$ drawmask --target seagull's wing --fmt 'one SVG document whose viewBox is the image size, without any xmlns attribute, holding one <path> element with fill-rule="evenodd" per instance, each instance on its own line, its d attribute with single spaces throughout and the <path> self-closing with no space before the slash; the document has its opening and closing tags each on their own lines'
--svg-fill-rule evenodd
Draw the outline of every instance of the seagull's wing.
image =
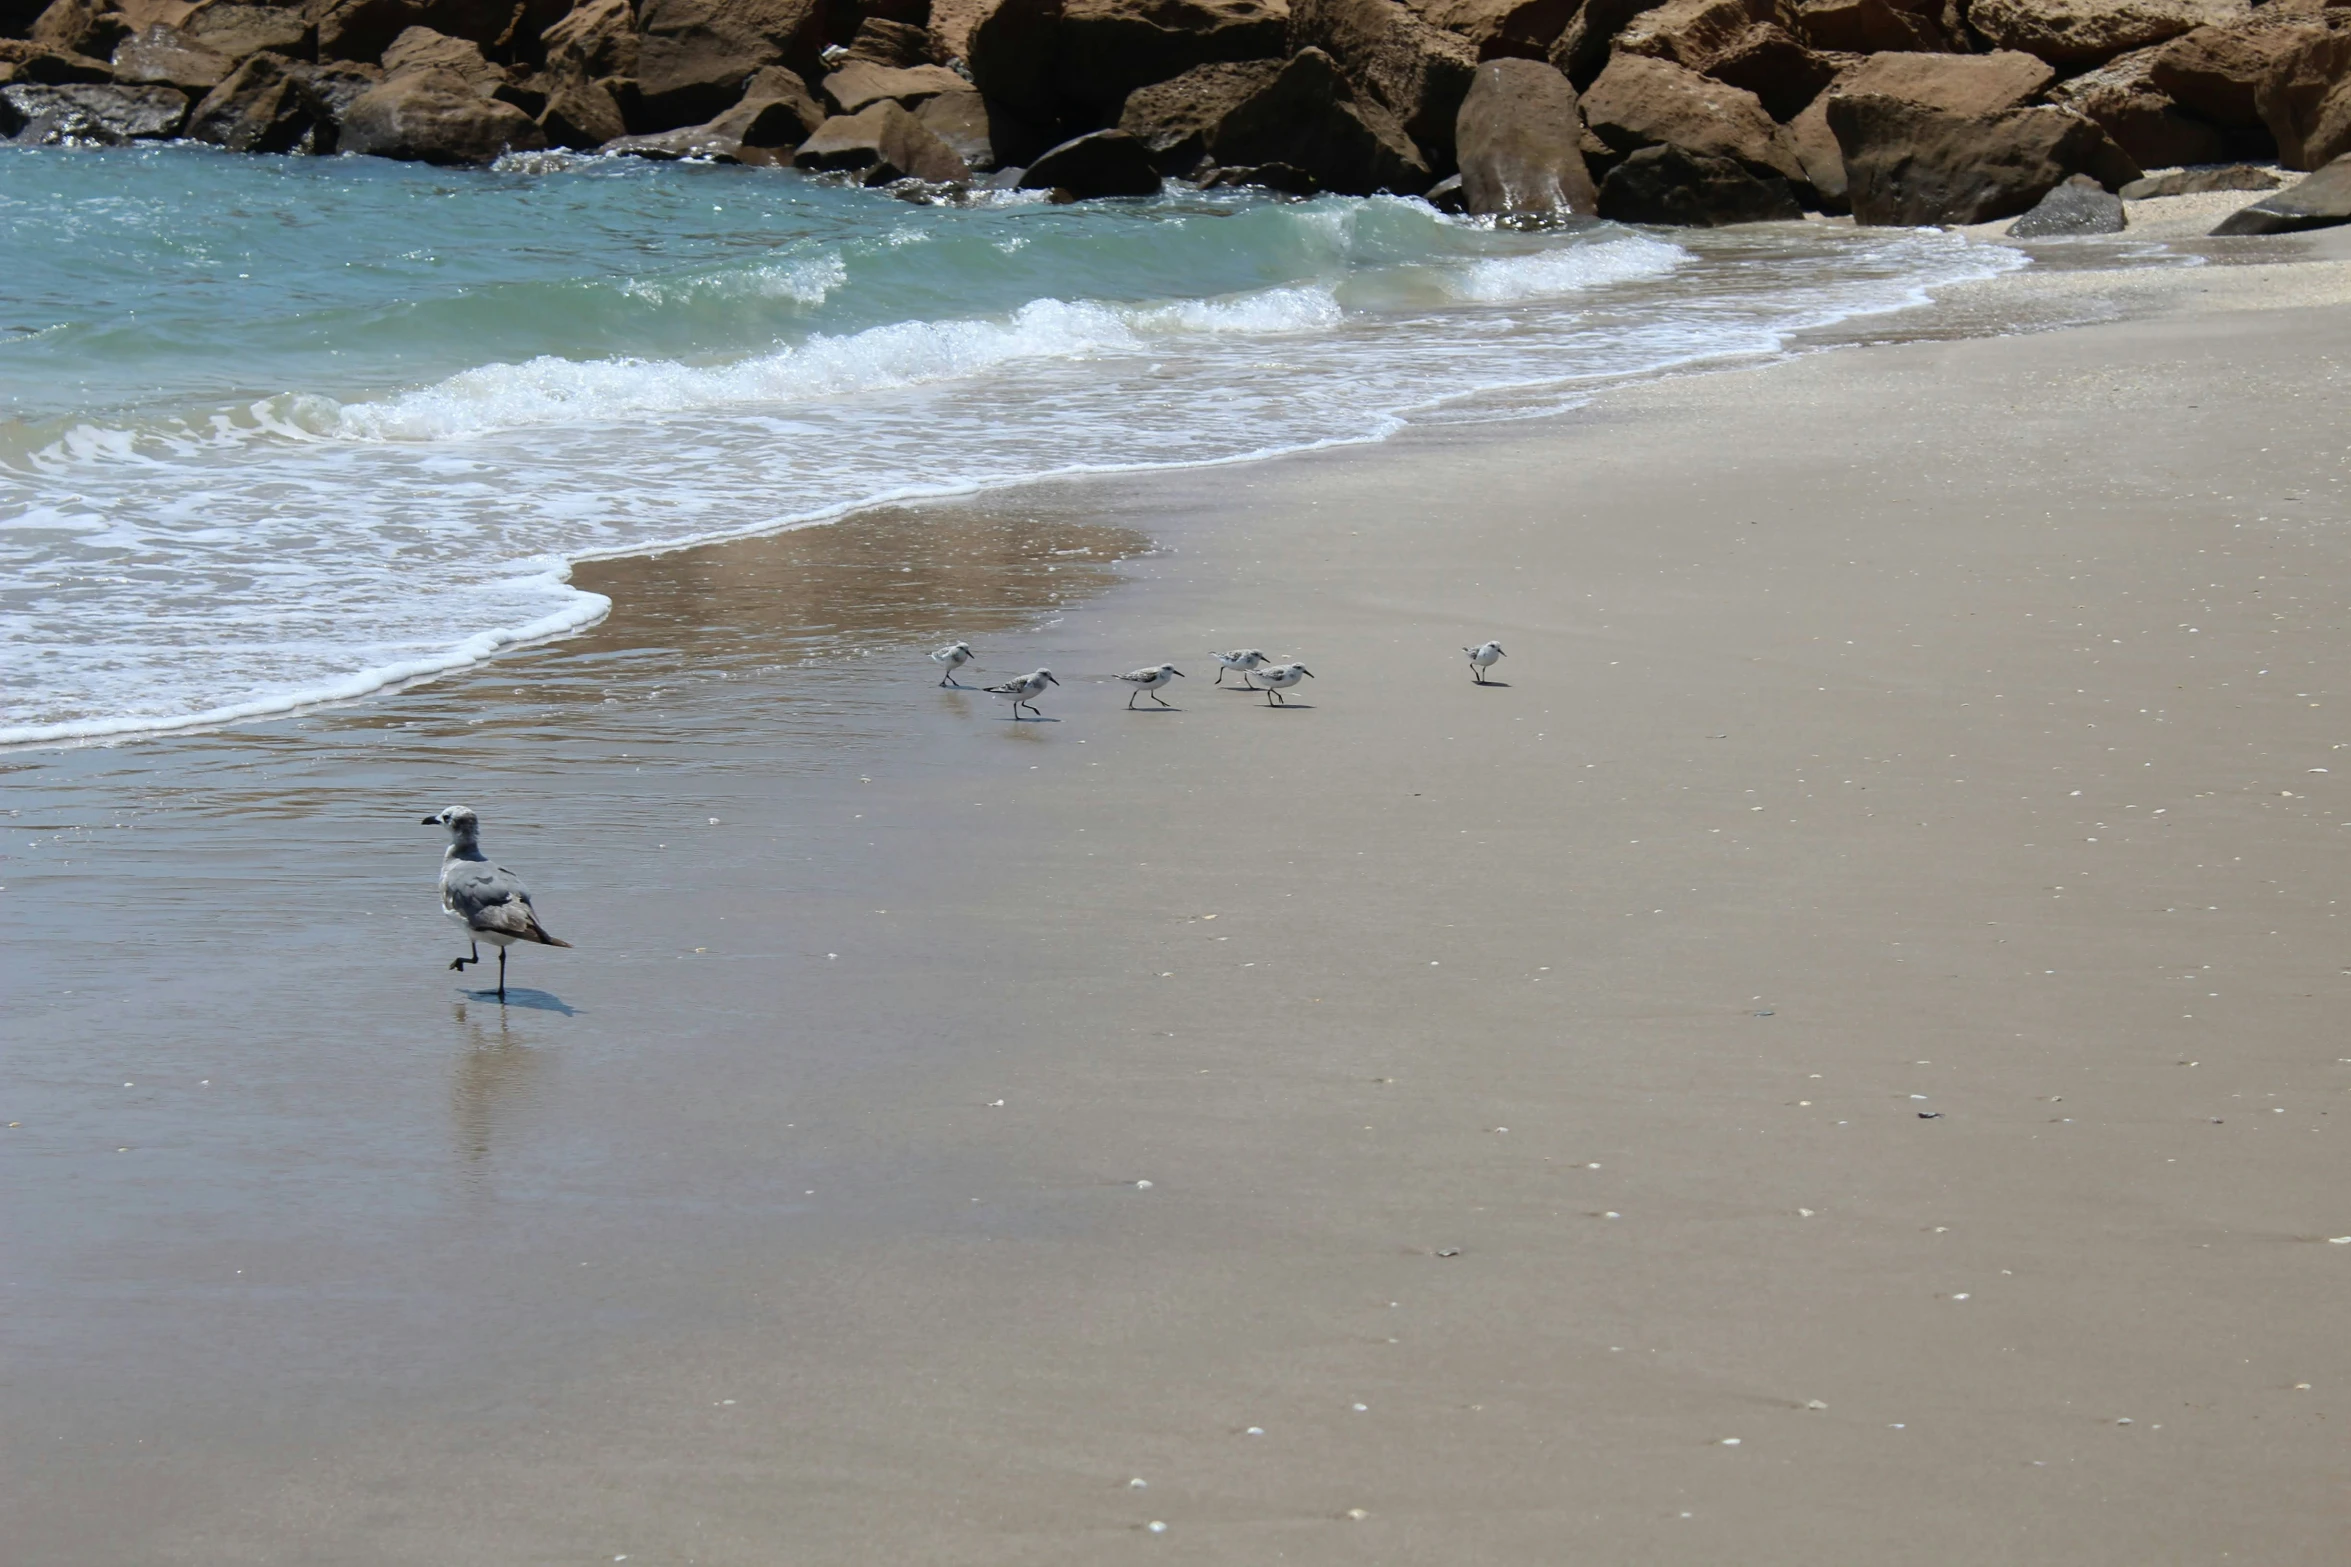
<svg viewBox="0 0 2351 1567">
<path fill-rule="evenodd" d="M 527 888 L 513 872 L 487 862 L 469 863 L 454 866 L 443 882 L 444 902 L 449 909 L 464 919 L 470 929 L 502 934 L 547 945 L 570 945 L 546 932 L 536 918 Z"/>
</svg>

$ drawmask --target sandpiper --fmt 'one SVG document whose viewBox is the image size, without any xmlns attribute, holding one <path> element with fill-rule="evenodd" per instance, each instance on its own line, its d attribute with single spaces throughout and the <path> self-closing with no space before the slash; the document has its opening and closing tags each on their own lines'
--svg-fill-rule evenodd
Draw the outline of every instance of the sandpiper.
<svg viewBox="0 0 2351 1567">
<path fill-rule="evenodd" d="M 982 688 L 986 693 L 1013 698 L 1015 722 L 1020 721 L 1020 709 L 1026 706 L 1041 719 L 1041 712 L 1034 707 L 1034 698 L 1040 694 L 1047 685 L 1058 685 L 1058 681 L 1048 669 L 1040 668 L 1016 680 Z"/>
<path fill-rule="evenodd" d="M 1267 663 L 1267 655 L 1260 649 L 1238 649 L 1214 654 L 1221 666 L 1215 684 L 1221 686 L 1224 673 L 1228 670 L 1239 672 L 1245 689 L 1257 689 L 1250 681 L 1250 673 Z"/>
<path fill-rule="evenodd" d="M 1161 707 L 1172 707 L 1156 694 L 1175 678 L 1186 678 L 1171 663 L 1132 671 L 1116 676 L 1119 680 L 1133 687 L 1127 707 L 1132 710 L 1136 696 L 1149 692 Z"/>
<path fill-rule="evenodd" d="M 1280 693 L 1299 684 L 1302 679 L 1313 677 L 1303 664 L 1293 663 L 1257 671 L 1256 675 L 1268 697 L 1268 705 L 1286 704 L 1286 699 Z"/>
<path fill-rule="evenodd" d="M 499 949 L 498 998 L 505 1000 L 507 948 L 518 940 L 566 948 L 572 944 L 548 933 L 538 921 L 529 892 L 517 875 L 489 861 L 480 848 L 478 818 L 472 809 L 454 805 L 422 820 L 422 824 L 444 826 L 450 838 L 439 879 L 444 911 L 468 930 L 469 956 L 453 960 L 450 968 L 459 971 L 480 961 L 477 943 L 486 939 Z"/>
<path fill-rule="evenodd" d="M 933 662 L 941 665 L 945 671 L 939 684 L 944 687 L 952 686 L 960 689 L 960 684 L 953 677 L 955 671 L 973 660 L 974 654 L 968 643 L 957 641 L 928 654 Z"/>
<path fill-rule="evenodd" d="M 1506 655 L 1499 641 L 1489 640 L 1475 647 L 1463 649 L 1471 664 L 1474 679 L 1478 683 L 1487 683 L 1485 672 Z"/>
</svg>

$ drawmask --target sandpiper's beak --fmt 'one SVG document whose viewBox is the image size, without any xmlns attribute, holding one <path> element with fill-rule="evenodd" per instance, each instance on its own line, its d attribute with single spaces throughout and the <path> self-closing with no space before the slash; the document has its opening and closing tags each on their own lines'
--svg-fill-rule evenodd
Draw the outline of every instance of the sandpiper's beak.
<svg viewBox="0 0 2351 1567">
<path fill-rule="evenodd" d="M 1307 670 L 1300 666 L 1300 673 L 1308 678 L 1314 678 L 1313 673 L 1309 670 Z"/>
<path fill-rule="evenodd" d="M 1178 678 L 1186 678 L 1181 670 L 1171 670 L 1170 673 Z"/>
<path fill-rule="evenodd" d="M 1058 679 L 1047 672 L 1046 678 L 1049 684 L 1059 685 Z"/>
</svg>

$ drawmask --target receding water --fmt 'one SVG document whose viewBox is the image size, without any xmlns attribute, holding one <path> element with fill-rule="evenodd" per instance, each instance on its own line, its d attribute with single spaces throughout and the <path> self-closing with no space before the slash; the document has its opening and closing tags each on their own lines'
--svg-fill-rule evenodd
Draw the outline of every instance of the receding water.
<svg viewBox="0 0 2351 1567">
<path fill-rule="evenodd" d="M 764 171 L 556 157 L 493 173 L 451 173 L 364 159 L 274 159 L 150 149 L 0 152 L 0 399 L 0 744 L 210 723 L 355 695 L 593 622 L 608 605 L 568 582 L 572 562 L 837 517 L 863 505 L 1061 474 L 1217 462 L 1383 437 L 1409 418 L 1480 416 L 1554 406 L 1596 384 L 1713 358 L 1774 352 L 1797 332 L 1922 302 L 1933 289 L 2022 266 L 2019 253 L 1938 233 L 1792 224 L 1666 237 L 1603 225 L 1547 235 L 1494 231 L 1397 199 L 1290 201 L 1238 193 L 1055 207 L 1031 200 L 936 208 Z"/>
</svg>

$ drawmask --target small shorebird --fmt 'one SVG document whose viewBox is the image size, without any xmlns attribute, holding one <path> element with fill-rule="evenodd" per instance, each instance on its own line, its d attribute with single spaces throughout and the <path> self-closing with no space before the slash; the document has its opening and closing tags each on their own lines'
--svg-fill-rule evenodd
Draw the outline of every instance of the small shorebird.
<svg viewBox="0 0 2351 1567">
<path fill-rule="evenodd" d="M 452 971 L 479 963 L 478 942 L 487 940 L 499 949 L 498 998 L 505 1000 L 506 949 L 517 940 L 567 948 L 572 944 L 548 933 L 538 921 L 528 890 L 514 873 L 489 861 L 480 849 L 478 817 L 471 809 L 455 805 L 423 819 L 422 824 L 444 826 L 450 838 L 439 878 L 444 911 L 468 930 L 470 956 L 451 961 Z"/>
<path fill-rule="evenodd" d="M 1257 678 L 1264 683 L 1263 687 L 1268 697 L 1268 705 L 1286 704 L 1286 699 L 1279 694 L 1299 684 L 1302 679 L 1314 677 L 1301 662 L 1256 671 Z"/>
<path fill-rule="evenodd" d="M 1041 719 L 1041 712 L 1034 707 L 1034 698 L 1040 694 L 1048 684 L 1058 686 L 1058 681 L 1048 669 L 1040 668 L 1016 680 L 982 688 L 986 693 L 1013 698 L 1015 711 L 1014 716 L 1016 723 L 1020 718 L 1020 709 L 1025 705 Z"/>
<path fill-rule="evenodd" d="M 1487 683 L 1486 672 L 1506 654 L 1498 641 L 1489 640 L 1474 648 L 1463 648 L 1471 664 L 1473 676 L 1477 683 Z"/>
<path fill-rule="evenodd" d="M 1163 707 L 1171 707 L 1156 693 L 1176 678 L 1186 678 L 1171 663 L 1159 666 L 1135 670 L 1115 677 L 1134 688 L 1130 693 L 1128 709 L 1132 710 L 1136 695 L 1148 693 Z"/>
<path fill-rule="evenodd" d="M 1214 654 L 1221 666 L 1215 684 L 1221 686 L 1224 673 L 1229 670 L 1239 672 L 1245 689 L 1257 689 L 1250 681 L 1250 674 L 1267 663 L 1267 655 L 1260 649 L 1238 649 L 1227 652 L 1218 652 Z"/>
<path fill-rule="evenodd" d="M 968 644 L 958 641 L 932 652 L 928 656 L 933 662 L 942 665 L 945 671 L 939 684 L 944 687 L 952 686 L 960 689 L 960 685 L 953 677 L 955 671 L 973 660 L 974 654 Z"/>
</svg>

